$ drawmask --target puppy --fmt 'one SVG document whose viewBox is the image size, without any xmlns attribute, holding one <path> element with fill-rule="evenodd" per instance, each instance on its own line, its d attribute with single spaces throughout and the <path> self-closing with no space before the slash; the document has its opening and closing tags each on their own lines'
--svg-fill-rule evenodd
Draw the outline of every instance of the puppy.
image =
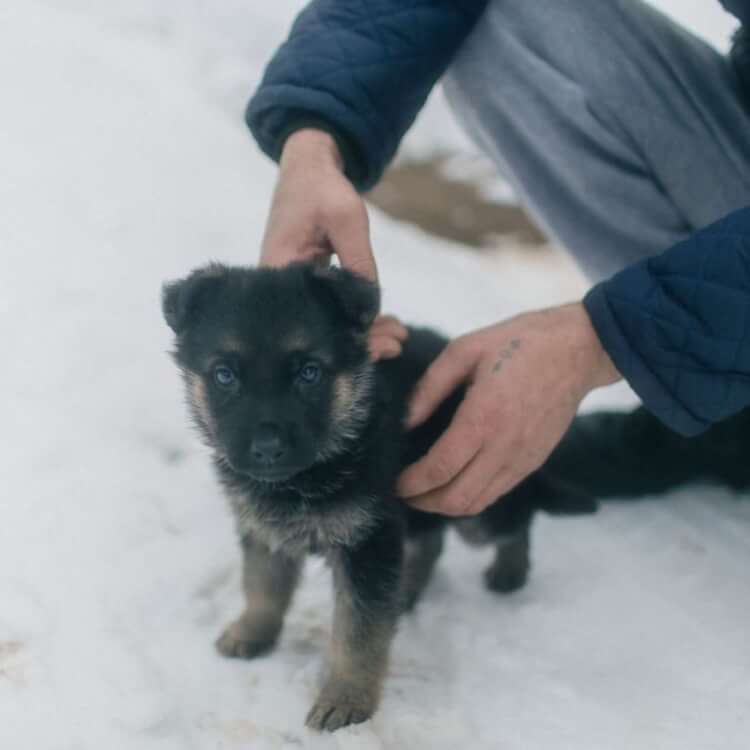
<svg viewBox="0 0 750 750">
<path fill-rule="evenodd" d="M 425 424 L 408 433 L 403 427 L 409 396 L 418 380 L 448 342 L 430 330 L 411 329 L 401 357 L 372 364 L 368 359 L 367 332 L 380 306 L 377 286 L 345 270 L 298 263 L 283 269 L 248 269 L 213 264 L 163 288 L 163 316 L 176 335 L 175 359 L 182 371 L 195 423 L 213 452 L 213 461 L 235 517 L 244 558 L 243 577 L 247 608 L 216 643 L 222 655 L 250 659 L 269 650 L 278 639 L 306 553 L 324 554 L 333 572 L 335 603 L 329 675 L 306 720 L 310 728 L 332 730 L 368 719 L 377 708 L 398 614 L 416 603 L 441 552 L 446 518 L 411 510 L 396 498 L 394 488 L 401 469 L 424 455 L 449 424 L 463 394 L 458 389 Z M 587 498 L 548 487 L 541 476 L 534 476 L 478 517 L 451 521 L 470 544 L 496 544 L 496 558 L 485 573 L 486 585 L 494 591 L 512 591 L 525 583 L 528 567 L 528 526 L 535 511 L 582 512 L 595 508 Z"/>
</svg>

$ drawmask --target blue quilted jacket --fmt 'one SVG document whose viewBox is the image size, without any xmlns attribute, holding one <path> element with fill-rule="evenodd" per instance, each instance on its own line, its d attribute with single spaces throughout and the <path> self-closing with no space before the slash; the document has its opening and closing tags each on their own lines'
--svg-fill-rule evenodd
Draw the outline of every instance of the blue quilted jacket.
<svg viewBox="0 0 750 750">
<path fill-rule="evenodd" d="M 376 183 L 430 92 L 486 6 L 487 0 L 313 0 L 297 18 L 287 39 L 270 62 L 260 86 L 248 106 L 247 121 L 262 150 L 277 160 L 286 137 L 301 126 L 315 126 L 332 133 L 343 155 L 348 176 L 361 191 Z M 662 254 L 630 267 L 592 289 L 583 300 L 604 347 L 646 407 L 677 432 L 692 435 L 750 405 L 750 207 L 734 213 Z M 735 41 L 732 56 L 741 80 L 750 94 L 750 0 L 722 0 L 722 4 L 742 21 L 744 27 Z"/>
</svg>

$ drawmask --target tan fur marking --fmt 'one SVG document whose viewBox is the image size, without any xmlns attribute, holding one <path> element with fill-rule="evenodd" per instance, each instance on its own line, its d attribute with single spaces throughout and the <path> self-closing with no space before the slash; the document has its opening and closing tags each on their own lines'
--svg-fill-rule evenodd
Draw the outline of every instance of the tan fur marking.
<svg viewBox="0 0 750 750">
<path fill-rule="evenodd" d="M 351 592 L 337 586 L 333 629 L 331 643 L 331 672 L 308 716 L 306 723 L 311 728 L 333 731 L 350 723 L 358 723 L 369 718 L 377 708 L 382 691 L 382 684 L 387 669 L 388 653 L 394 630 L 394 622 L 388 617 L 363 617 L 357 603 L 352 599 Z"/>
<path fill-rule="evenodd" d="M 281 554 L 275 554 L 260 542 L 247 536 L 242 541 L 243 557 L 243 585 L 246 601 L 246 608 L 242 615 L 227 627 L 217 642 L 217 647 L 222 654 L 232 657 L 251 658 L 264 652 L 274 644 L 282 628 L 284 616 L 290 604 L 301 570 L 301 558 L 293 559 Z"/>
<path fill-rule="evenodd" d="M 334 382 L 334 390 L 331 414 L 331 428 L 328 437 L 319 450 L 317 458 L 321 461 L 341 453 L 357 440 L 370 415 L 371 397 L 374 370 L 371 364 L 367 363 L 353 373 L 340 373 Z"/>
<path fill-rule="evenodd" d="M 311 343 L 309 338 L 303 329 L 298 329 L 284 336 L 280 343 L 280 348 L 285 351 L 290 352 L 307 350 L 311 348 Z"/>
<path fill-rule="evenodd" d="M 389 649 L 394 631 L 395 621 L 389 614 L 371 612 L 364 614 L 361 602 L 357 601 L 348 585 L 343 585 L 339 571 L 335 570 L 336 590 L 331 646 L 331 682 L 348 685 L 370 692 L 375 700 L 379 697 L 383 678 L 386 672 Z"/>
<path fill-rule="evenodd" d="M 214 424 L 208 403 L 205 384 L 202 378 L 198 375 L 194 373 L 189 373 L 187 377 L 188 381 L 188 392 L 191 403 L 197 415 L 210 432 L 214 433 Z"/>
<path fill-rule="evenodd" d="M 353 375 L 345 373 L 338 376 L 334 382 L 334 394 L 332 411 L 332 415 L 334 423 L 339 424 L 348 420 L 355 400 L 355 385 Z"/>
<path fill-rule="evenodd" d="M 219 348 L 221 352 L 243 354 L 247 353 L 247 347 L 239 338 L 234 335 L 226 335 L 219 341 Z"/>
<path fill-rule="evenodd" d="M 393 632 L 393 624 L 388 620 L 373 621 L 364 629 L 358 626 L 353 603 L 345 603 L 342 607 L 336 606 L 331 641 L 331 677 L 340 683 L 368 690 L 375 696 L 379 696 L 384 675 L 387 668 L 387 659 Z"/>
</svg>

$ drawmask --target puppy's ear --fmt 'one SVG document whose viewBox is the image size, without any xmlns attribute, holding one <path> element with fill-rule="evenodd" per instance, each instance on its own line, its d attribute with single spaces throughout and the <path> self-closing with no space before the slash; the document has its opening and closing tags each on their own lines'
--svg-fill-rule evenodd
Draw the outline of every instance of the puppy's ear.
<svg viewBox="0 0 750 750">
<path fill-rule="evenodd" d="M 165 283 L 162 288 L 162 311 L 166 322 L 176 334 L 182 333 L 188 325 L 190 318 L 197 310 L 200 299 L 209 287 L 216 284 L 227 273 L 227 268 L 220 264 L 211 264 L 205 267 L 194 270 L 186 278 Z"/>
<path fill-rule="evenodd" d="M 329 267 L 311 266 L 311 273 L 314 283 L 326 291 L 328 296 L 356 330 L 367 331 L 378 313 L 380 304 L 380 291 L 378 286 L 364 277 L 347 270 L 336 267 Z"/>
</svg>

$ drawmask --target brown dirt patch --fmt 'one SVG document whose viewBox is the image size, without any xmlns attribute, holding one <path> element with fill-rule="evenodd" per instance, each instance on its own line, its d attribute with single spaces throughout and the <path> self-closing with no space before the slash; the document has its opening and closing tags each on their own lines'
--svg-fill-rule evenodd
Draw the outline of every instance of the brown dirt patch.
<svg viewBox="0 0 750 750">
<path fill-rule="evenodd" d="M 502 237 L 513 237 L 518 243 L 532 247 L 539 247 L 547 243 L 547 239 L 519 206 L 490 201 L 482 193 L 480 185 L 476 180 L 447 176 L 445 166 L 451 155 L 439 154 L 425 160 L 403 159 L 389 168 L 379 184 L 365 198 L 391 217 L 414 224 L 429 233 L 477 248 L 496 246 Z"/>
</svg>

